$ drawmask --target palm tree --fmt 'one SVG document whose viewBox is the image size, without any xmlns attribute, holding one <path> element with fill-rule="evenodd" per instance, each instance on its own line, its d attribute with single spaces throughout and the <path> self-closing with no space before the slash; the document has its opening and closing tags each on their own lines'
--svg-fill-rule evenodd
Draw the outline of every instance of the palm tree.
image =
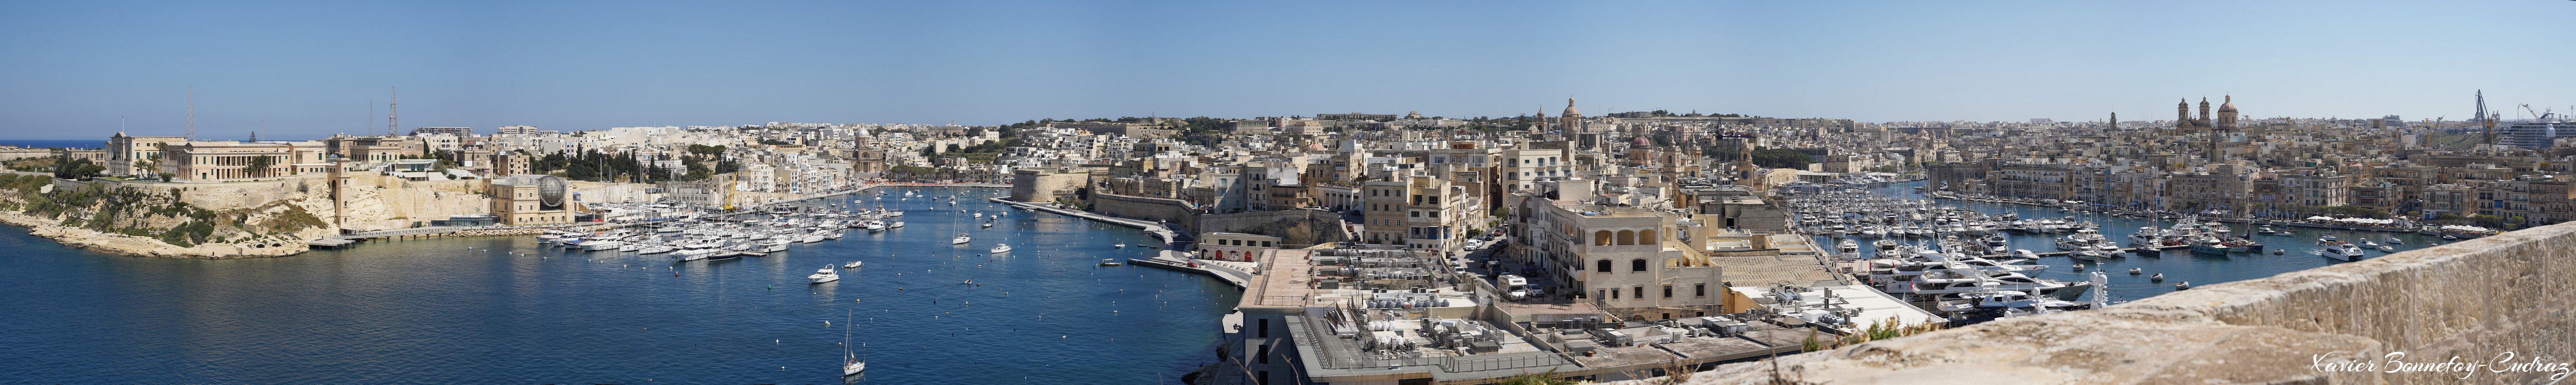
<svg viewBox="0 0 2576 385">
<path fill-rule="evenodd" d="M 244 170 L 250 177 L 265 177 L 269 167 L 273 166 L 274 161 L 271 156 L 255 156 L 249 159 L 245 166 Z"/>
</svg>

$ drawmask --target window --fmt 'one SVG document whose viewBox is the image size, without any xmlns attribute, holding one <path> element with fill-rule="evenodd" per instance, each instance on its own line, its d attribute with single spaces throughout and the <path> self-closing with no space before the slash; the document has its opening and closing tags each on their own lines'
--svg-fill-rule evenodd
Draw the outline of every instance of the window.
<svg viewBox="0 0 2576 385">
<path fill-rule="evenodd" d="M 1612 237 L 1612 232 L 1605 230 L 1594 232 L 1594 246 L 1606 246 L 1611 245 Z M 1606 266 L 1604 271 L 1607 271 Z"/>
<path fill-rule="evenodd" d="M 1635 232 L 1628 230 L 1622 230 L 1617 233 L 1617 245 L 1636 245 Z"/>
<path fill-rule="evenodd" d="M 1667 298 L 1673 298 L 1673 287 L 1670 285 L 1663 285 L 1662 297 Z"/>
<path fill-rule="evenodd" d="M 1702 297 L 1707 296 L 1706 283 L 1700 283 L 1695 285 L 1695 296 Z"/>
<path fill-rule="evenodd" d="M 1597 271 L 1605 273 L 1613 271 L 1612 268 L 1612 263 L 1609 259 L 1605 259 L 1597 261 Z"/>
<path fill-rule="evenodd" d="M 1644 286 L 1637 286 L 1632 288 L 1634 298 L 1643 299 L 1645 298 L 1643 291 Z"/>
<path fill-rule="evenodd" d="M 1631 262 L 1632 268 L 1632 272 L 1642 272 L 1647 270 L 1647 261 L 1643 259 L 1633 259 Z"/>
<path fill-rule="evenodd" d="M 1258 319 L 1258 337 L 1264 338 L 1268 338 L 1270 326 L 1268 319 Z"/>
<path fill-rule="evenodd" d="M 1619 299 L 1620 297 L 1620 292 L 1616 291 L 1609 291 L 1610 297 L 1612 299 Z"/>
<path fill-rule="evenodd" d="M 1648 229 L 1646 230 L 1640 230 L 1638 238 L 1639 238 L 1640 244 L 1651 245 L 1655 245 L 1660 244 L 1656 237 L 1657 231 L 1652 229 Z"/>
</svg>

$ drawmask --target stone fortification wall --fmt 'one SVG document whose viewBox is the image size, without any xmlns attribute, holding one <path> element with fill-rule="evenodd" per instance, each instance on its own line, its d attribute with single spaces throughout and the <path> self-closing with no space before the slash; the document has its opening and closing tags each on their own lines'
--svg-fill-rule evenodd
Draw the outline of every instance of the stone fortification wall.
<svg viewBox="0 0 2576 385">
<path fill-rule="evenodd" d="M 256 207 L 283 200 L 306 199 L 320 192 L 326 200 L 329 186 L 327 174 L 316 173 L 269 180 L 238 182 L 205 182 L 199 183 L 134 181 L 110 179 L 96 179 L 86 182 L 79 182 L 57 179 L 56 184 L 88 184 L 103 191 L 130 188 L 166 195 L 176 188 L 182 201 L 194 206 L 211 210 L 223 210 Z M 319 212 L 327 213 L 329 207 L 326 203 Z"/>
<path fill-rule="evenodd" d="M 2103 383 L 2518 384 L 2551 382 L 2576 355 L 2576 289 L 2576 223 L 2560 224 L 2259 279 L 2216 284 L 2157 296 L 2098 310 L 2013 319 L 1781 358 L 1777 375 L 1804 383 L 1982 383 L 1999 380 L 2026 383 Z M 1694 375 L 1685 384 L 1749 384 L 1774 382 L 1771 362 L 1731 364 Z M 2479 363 L 2467 371 L 2385 373 L 2403 366 L 2391 363 L 2391 352 L 2404 363 Z M 2561 370 L 2526 371 L 2534 360 Z M 2316 258 L 2292 255 L 2254 258 Z"/>
<path fill-rule="evenodd" d="M 1094 192 L 1091 196 L 1091 206 L 1089 211 L 1121 218 L 1139 219 L 1148 221 L 1163 220 L 1174 226 L 1185 226 L 1195 223 L 1191 218 L 1195 215 L 1186 202 L 1174 199 L 1118 195 Z"/>
<path fill-rule="evenodd" d="M 1274 211 L 1198 215 L 1192 230 L 1198 232 L 1225 232 L 1268 235 L 1282 237 L 1283 247 L 1294 248 L 1349 240 L 1346 232 L 1342 231 L 1343 221 L 1339 213 L 1321 210 L 1286 210 Z"/>
<path fill-rule="evenodd" d="M 1056 173 L 1048 170 L 1022 169 L 1014 171 L 1014 180 L 1011 189 L 1011 200 L 1023 202 L 1042 203 L 1054 202 L 1056 198 L 1071 195 L 1089 182 L 1090 173 Z"/>
<path fill-rule="evenodd" d="M 490 213 L 490 198 L 482 194 L 489 181 L 485 179 L 438 181 L 411 181 L 389 176 L 367 175 L 352 177 L 348 192 L 347 220 L 340 227 L 354 231 L 368 231 L 409 228 L 415 223 L 446 219 L 454 215 Z M 327 216 L 329 212 L 327 196 L 323 210 L 316 212 Z M 317 191 L 328 187 L 316 187 Z"/>
</svg>

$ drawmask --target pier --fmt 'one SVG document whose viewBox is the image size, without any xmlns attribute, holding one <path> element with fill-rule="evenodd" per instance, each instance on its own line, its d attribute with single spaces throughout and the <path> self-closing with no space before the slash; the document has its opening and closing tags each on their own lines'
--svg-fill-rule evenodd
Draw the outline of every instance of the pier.
<svg viewBox="0 0 2576 385">
<path fill-rule="evenodd" d="M 1014 201 L 998 197 L 986 199 L 990 202 L 1050 212 L 1064 215 L 1073 216 L 1108 223 L 1140 228 L 1159 237 L 1163 243 L 1162 247 L 1167 249 L 1173 246 L 1178 238 L 1177 234 L 1162 224 L 1133 219 L 1118 218 L 1082 211 L 1061 209 L 1046 205 Z"/>
<path fill-rule="evenodd" d="M 1163 250 L 1159 256 L 1150 258 L 1132 258 L 1127 261 L 1132 264 L 1202 274 L 1222 279 L 1239 288 L 1247 288 L 1253 273 L 1239 271 L 1221 264 L 1213 263 L 1197 263 L 1193 266 L 1194 262 L 1213 262 L 1211 261 L 1194 261 L 1187 259 L 1184 252 Z"/>
</svg>

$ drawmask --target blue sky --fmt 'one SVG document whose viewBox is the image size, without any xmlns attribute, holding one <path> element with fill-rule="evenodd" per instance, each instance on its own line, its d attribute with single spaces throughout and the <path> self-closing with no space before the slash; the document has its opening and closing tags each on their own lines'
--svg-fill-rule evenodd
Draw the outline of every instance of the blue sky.
<svg viewBox="0 0 2576 385">
<path fill-rule="evenodd" d="M 2576 105 L 2575 0 L 2427 2 L 1452 2 L 531 2 L 313 2 L 298 3 L 0 2 L 0 139 L 90 139 L 118 130 L 171 136 L 182 132 L 186 89 L 195 87 L 199 136 L 232 139 L 264 126 L 264 138 L 298 138 L 382 130 L 387 87 L 400 86 L 403 127 L 531 125 L 564 131 L 622 126 L 753 124 L 769 121 L 996 124 L 1046 117 L 1307 115 L 1350 111 L 1493 117 L 1557 110 L 1572 96 L 1587 114 L 1657 109 L 1780 116 L 1899 120 L 2092 120 L 2114 111 L 2129 119 L 2163 119 L 2175 98 L 2235 94 L 2248 116 L 2468 116 L 2471 92 L 2483 88 L 2493 104 Z"/>
</svg>

